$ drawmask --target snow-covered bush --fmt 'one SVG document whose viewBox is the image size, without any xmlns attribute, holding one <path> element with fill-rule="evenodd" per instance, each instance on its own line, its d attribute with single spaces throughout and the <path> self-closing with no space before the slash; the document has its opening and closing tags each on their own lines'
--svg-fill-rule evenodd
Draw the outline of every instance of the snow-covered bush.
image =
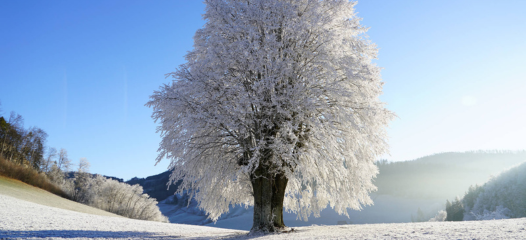
<svg viewBox="0 0 526 240">
<path fill-rule="evenodd" d="M 47 173 L 48 178 L 54 183 L 58 185 L 63 182 L 65 178 L 65 174 L 62 171 L 57 165 L 58 164 L 53 164 L 50 169 Z"/>
<path fill-rule="evenodd" d="M 496 207 L 495 211 L 483 210 L 482 214 L 477 213 L 473 212 L 466 213 L 464 219 L 465 221 L 472 220 L 490 220 L 505 219 L 509 219 L 512 214 L 512 213 L 508 208 L 501 206 L 496 206 Z"/>
<path fill-rule="evenodd" d="M 446 220 L 447 216 L 447 212 L 443 210 L 440 210 L 436 215 L 436 216 L 430 219 L 429 222 L 441 222 Z"/>
<path fill-rule="evenodd" d="M 168 222 L 167 218 L 161 213 L 157 205 L 157 201 L 148 195 L 143 193 L 143 188 L 139 185 L 131 185 L 97 175 L 95 177 L 89 179 L 89 183 L 85 186 L 89 187 L 83 190 L 87 192 L 88 200 L 84 203 L 98 208 L 130 218 L 164 222 Z"/>
<path fill-rule="evenodd" d="M 75 201 L 82 203 L 113 213 L 130 218 L 164 222 L 168 222 L 168 220 L 160 211 L 157 205 L 157 201 L 148 195 L 143 193 L 143 188 L 137 184 L 132 186 L 128 184 L 124 183 L 98 175 L 93 176 L 86 172 L 80 171 L 76 173 L 73 178 L 66 178 L 64 173 L 54 165 L 50 172 L 52 181 L 58 186 Z"/>
<path fill-rule="evenodd" d="M 73 179 L 70 179 L 66 178 L 66 175 L 62 169 L 55 163 L 54 163 L 46 174 L 52 183 L 63 190 L 68 196 L 70 198 L 74 200 L 73 196 L 75 195 L 75 185 Z"/>
</svg>

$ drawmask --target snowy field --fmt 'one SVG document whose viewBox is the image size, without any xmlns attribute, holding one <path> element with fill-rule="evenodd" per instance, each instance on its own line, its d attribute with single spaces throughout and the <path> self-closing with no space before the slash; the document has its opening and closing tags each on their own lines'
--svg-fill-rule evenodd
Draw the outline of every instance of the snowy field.
<svg viewBox="0 0 526 240">
<path fill-rule="evenodd" d="M 5 238 L 70 238 L 91 239 L 95 238 L 106 239 L 148 239 L 201 238 L 210 236 L 214 238 L 225 236 L 231 236 L 244 233 L 239 231 L 207 227 L 188 225 L 163 223 L 115 217 L 103 216 L 77 212 L 33 203 L 0 194 L 0 239 Z"/>
<path fill-rule="evenodd" d="M 264 236 L 247 236 L 247 231 L 242 231 L 190 225 L 162 223 L 87 214 L 33 203 L 4 195 L 0 195 L 0 239 L 14 239 L 18 238 L 31 239 L 49 238 L 82 239 L 526 239 L 526 218 L 516 219 L 485 221 L 434 223 L 373 224 L 355 225 L 323 226 L 298 227 L 289 233 L 276 234 Z"/>
</svg>

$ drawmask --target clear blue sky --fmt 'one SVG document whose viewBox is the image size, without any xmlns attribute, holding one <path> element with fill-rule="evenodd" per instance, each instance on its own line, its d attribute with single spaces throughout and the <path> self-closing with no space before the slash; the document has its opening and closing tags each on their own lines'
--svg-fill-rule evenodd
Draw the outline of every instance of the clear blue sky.
<svg viewBox="0 0 526 240">
<path fill-rule="evenodd" d="M 205 6 L 199 1 L 135 1 L 131 0 L 89 1 L 85 0 L 69 1 L 6 0 L 0 2 L 0 99 L 4 116 L 13 110 L 25 117 L 25 127 L 38 126 L 49 134 L 47 145 L 58 149 L 65 148 L 75 163 L 84 156 L 92 163 L 91 172 L 128 179 L 134 176 L 144 177 L 166 171 L 169 161 L 165 160 L 154 167 L 160 136 L 155 132 L 156 125 L 150 117 L 152 110 L 144 106 L 152 93 L 163 83 L 170 82 L 163 76 L 184 62 L 183 55 L 192 48 L 194 32 L 205 23 L 201 18 Z M 519 0 L 491 1 L 430 1 L 424 0 L 402 1 L 362 0 L 356 7 L 363 24 L 370 27 L 369 37 L 380 49 L 378 63 L 384 69 L 382 73 L 385 84 L 383 99 L 398 116 L 389 129 L 391 152 L 386 158 L 394 161 L 409 160 L 439 152 L 487 149 L 526 149 L 526 1 Z"/>
</svg>

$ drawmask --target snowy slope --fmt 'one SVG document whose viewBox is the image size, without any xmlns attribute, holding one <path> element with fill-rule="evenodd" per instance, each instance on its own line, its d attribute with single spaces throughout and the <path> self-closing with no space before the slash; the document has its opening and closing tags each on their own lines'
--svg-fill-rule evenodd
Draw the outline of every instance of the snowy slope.
<svg viewBox="0 0 526 240">
<path fill-rule="evenodd" d="M 41 238 L 94 239 L 249 239 L 524 239 L 526 235 L 526 218 L 488 221 L 458 222 L 438 222 L 391 224 L 377 224 L 299 227 L 288 233 L 276 234 L 264 236 L 246 236 L 247 232 L 199 226 L 153 222 L 114 217 L 108 217 L 76 212 L 33 203 L 0 194 L 0 238 L 30 238 L 37 239 Z"/>
<path fill-rule="evenodd" d="M 121 216 L 108 212 L 76 202 L 68 200 L 36 187 L 27 184 L 16 180 L 0 176 L 0 194 L 48 206 L 52 207 L 56 207 L 69 210 L 86 213 L 99 215 L 106 216 L 121 217 Z"/>
<path fill-rule="evenodd" d="M 237 231 L 206 227 L 163 223 L 116 217 L 111 217 L 95 215 L 46 206 L 30 202 L 25 201 L 4 195 L 0 195 L 0 234 L 0 238 L 28 238 L 26 237 L 58 238 L 62 237 L 67 238 L 73 237 L 86 238 L 134 238 L 138 239 L 151 238 L 170 238 L 216 236 L 222 236 L 243 233 Z"/>
</svg>

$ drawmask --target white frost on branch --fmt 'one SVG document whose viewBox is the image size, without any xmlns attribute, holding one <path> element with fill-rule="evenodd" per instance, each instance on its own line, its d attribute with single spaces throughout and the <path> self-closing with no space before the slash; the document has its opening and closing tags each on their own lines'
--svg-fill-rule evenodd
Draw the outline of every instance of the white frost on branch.
<svg viewBox="0 0 526 240">
<path fill-rule="evenodd" d="M 249 175 L 261 162 L 267 151 L 272 151 L 271 161 L 275 172 L 283 172 L 288 179 L 284 208 L 298 214 L 298 218 L 306 220 L 309 215 L 319 216 L 321 210 L 330 205 L 340 214 L 347 215 L 347 209 L 360 209 L 364 205 L 373 204 L 368 193 L 376 189 L 372 181 L 379 171 L 374 164 L 375 159 L 388 151 L 386 127 L 395 114 L 387 110 L 379 98 L 382 92 L 380 68 L 371 62 L 376 58 L 377 47 L 366 39 L 366 28 L 362 27 L 354 11 L 355 2 L 343 0 L 302 0 L 294 1 L 272 0 L 206 0 L 205 27 L 195 32 L 194 49 L 186 55 L 187 62 L 170 74 L 175 79 L 154 93 L 147 105 L 154 108 L 153 118 L 160 123 L 158 130 L 162 137 L 157 160 L 171 159 L 172 182 L 183 179 L 179 192 L 187 190 L 214 221 L 229 209 L 230 204 L 253 205 Z"/>
</svg>

